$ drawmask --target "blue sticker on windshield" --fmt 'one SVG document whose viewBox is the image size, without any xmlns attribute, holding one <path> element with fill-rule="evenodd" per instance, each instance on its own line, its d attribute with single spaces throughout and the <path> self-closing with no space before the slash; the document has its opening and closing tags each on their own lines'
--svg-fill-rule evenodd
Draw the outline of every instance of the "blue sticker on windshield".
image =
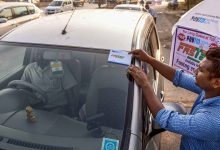
<svg viewBox="0 0 220 150">
<path fill-rule="evenodd" d="M 102 145 L 102 146 L 101 150 L 118 150 L 119 142 L 119 140 L 111 139 L 107 138 L 103 138 Z"/>
</svg>

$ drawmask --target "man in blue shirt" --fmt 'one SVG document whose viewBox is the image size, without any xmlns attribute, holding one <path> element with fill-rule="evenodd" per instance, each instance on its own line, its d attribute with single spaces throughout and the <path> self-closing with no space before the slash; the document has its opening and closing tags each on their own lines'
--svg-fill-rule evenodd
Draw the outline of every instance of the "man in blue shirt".
<svg viewBox="0 0 220 150">
<path fill-rule="evenodd" d="M 145 99 L 148 106 L 152 114 L 161 127 L 169 131 L 177 133 L 182 135 L 181 143 L 180 148 L 182 150 L 215 150 L 220 148 L 220 48 L 215 48 L 213 49 L 209 49 L 206 54 L 206 58 L 200 62 L 199 67 L 195 71 L 195 76 L 190 75 L 185 73 L 181 70 L 176 70 L 168 65 L 164 64 L 150 56 L 142 50 L 136 50 L 132 51 L 133 57 L 137 58 L 148 63 L 154 67 L 157 71 L 169 80 L 173 81 L 174 85 L 184 88 L 193 92 L 199 94 L 193 106 L 190 114 L 184 115 L 180 114 L 177 112 L 166 110 L 163 105 L 154 93 L 149 81 L 148 80 L 146 74 L 142 70 L 142 69 L 135 66 L 130 66 L 128 71 L 133 77 L 137 84 L 142 88 Z"/>
</svg>

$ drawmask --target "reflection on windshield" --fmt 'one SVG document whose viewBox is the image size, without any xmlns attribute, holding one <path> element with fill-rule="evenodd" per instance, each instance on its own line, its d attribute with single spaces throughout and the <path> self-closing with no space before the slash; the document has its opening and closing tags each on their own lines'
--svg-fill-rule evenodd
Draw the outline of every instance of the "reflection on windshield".
<svg viewBox="0 0 220 150">
<path fill-rule="evenodd" d="M 79 149 L 85 149 L 86 144 L 90 138 L 91 145 L 89 145 L 90 149 L 101 149 L 102 138 L 109 138 L 121 141 L 122 139 L 125 120 L 128 90 L 128 80 L 126 76 L 127 66 L 120 65 L 107 62 L 109 52 L 91 49 L 76 48 L 71 50 L 67 49 L 45 48 L 33 47 L 0 45 L 0 52 L 4 52 L 4 55 L 0 55 L 0 61 L 1 57 L 8 58 L 5 62 L 17 64 L 16 59 L 12 61 L 8 55 L 12 55 L 9 50 L 16 51 L 16 55 L 24 55 L 25 50 L 29 51 L 30 62 L 25 65 L 22 75 L 18 75 L 13 80 L 22 80 L 22 82 L 27 82 L 36 87 L 41 89 L 46 96 L 31 86 L 27 88 L 33 88 L 31 91 L 35 98 L 25 93 L 16 94 L 23 91 L 28 87 L 21 88 L 24 90 L 16 91 L 9 91 L 11 101 L 25 101 L 29 103 L 21 107 L 17 108 L 17 112 L 12 115 L 8 121 L 6 117 L 6 121 L 5 126 L 15 129 L 19 131 L 24 131 L 30 133 L 30 137 L 33 135 L 36 136 L 40 135 L 45 136 L 49 136 L 58 138 L 67 137 L 72 139 L 70 143 L 79 146 Z M 26 106 L 30 106 L 33 108 L 33 112 L 37 119 L 37 122 L 31 124 L 25 119 L 27 116 L 25 109 Z M 0 71 L 8 69 L 7 66 L 0 66 Z M 36 142 L 31 139 L 25 139 L 32 143 Z M 0 99 L 4 96 L 0 91 Z M 22 133 L 19 132 L 20 136 L 17 137 L 22 137 Z M 18 89 L 22 87 L 23 85 L 19 85 Z M 14 134 L 9 133 L 7 137 Z M 17 122 L 10 121 L 14 119 Z M 47 139 L 48 144 L 51 142 Z M 47 102 L 45 103 L 45 98 Z"/>
<path fill-rule="evenodd" d="M 48 5 L 51 6 L 61 6 L 62 5 L 62 1 L 53 1 Z"/>
</svg>

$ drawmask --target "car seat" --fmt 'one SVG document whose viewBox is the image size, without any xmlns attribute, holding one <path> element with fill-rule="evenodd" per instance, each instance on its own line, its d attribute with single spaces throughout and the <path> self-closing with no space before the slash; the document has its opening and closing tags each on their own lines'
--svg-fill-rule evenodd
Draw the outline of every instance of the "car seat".
<svg viewBox="0 0 220 150">
<path fill-rule="evenodd" d="M 74 115 L 76 117 L 77 117 L 79 110 L 79 92 L 81 80 L 81 64 L 79 60 L 77 59 L 72 58 L 71 51 L 66 51 L 62 50 L 64 51 L 46 51 L 44 54 L 44 59 L 49 60 L 58 60 L 62 62 L 67 68 L 72 75 L 76 80 L 77 81 L 77 85 L 72 88 L 67 90 L 66 93 L 67 97 L 69 102 L 68 102 L 70 109 Z M 64 72 L 65 74 L 65 69 Z"/>
<path fill-rule="evenodd" d="M 93 73 L 90 84 L 87 97 L 86 102 L 83 108 L 85 112 L 86 119 L 88 122 L 89 118 L 90 118 L 99 114 L 104 114 L 104 116 L 99 120 L 101 125 L 101 126 L 105 126 L 118 129 L 122 129 L 124 124 L 124 120 L 126 107 L 127 96 L 128 86 L 128 80 L 126 76 L 126 70 L 124 66 L 117 65 L 113 65 L 109 64 L 111 65 L 105 65 L 99 68 Z"/>
</svg>

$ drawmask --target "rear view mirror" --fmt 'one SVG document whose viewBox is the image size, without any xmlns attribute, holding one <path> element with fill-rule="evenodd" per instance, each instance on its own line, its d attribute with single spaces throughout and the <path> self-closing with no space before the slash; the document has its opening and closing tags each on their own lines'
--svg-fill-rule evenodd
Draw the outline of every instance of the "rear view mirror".
<svg viewBox="0 0 220 150">
<path fill-rule="evenodd" d="M 0 18 L 0 23 L 6 23 L 7 21 L 7 19 L 5 18 Z"/>
</svg>

